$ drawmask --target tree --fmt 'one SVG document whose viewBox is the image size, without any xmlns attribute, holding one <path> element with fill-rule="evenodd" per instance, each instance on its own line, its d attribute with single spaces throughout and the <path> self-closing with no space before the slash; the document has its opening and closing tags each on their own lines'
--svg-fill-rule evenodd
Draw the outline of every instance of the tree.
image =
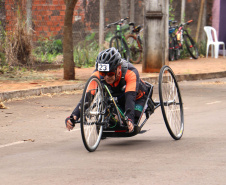
<svg viewBox="0 0 226 185">
<path fill-rule="evenodd" d="M 74 62 L 73 57 L 73 47 L 72 28 L 72 24 L 74 9 L 76 4 L 78 0 L 64 0 L 66 6 L 64 22 L 63 41 L 63 51 L 64 69 L 64 79 L 67 80 L 74 80 L 75 78 Z"/>
</svg>

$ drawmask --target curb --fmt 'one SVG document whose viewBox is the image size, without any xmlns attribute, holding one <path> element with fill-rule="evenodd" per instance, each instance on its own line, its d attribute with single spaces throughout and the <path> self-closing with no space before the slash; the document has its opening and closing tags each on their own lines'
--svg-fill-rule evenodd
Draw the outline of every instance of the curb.
<svg viewBox="0 0 226 185">
<path fill-rule="evenodd" d="M 70 85 L 54 86 L 38 88 L 34 89 L 22 90 L 13 91 L 5 92 L 0 93 L 0 102 L 16 98 L 20 98 L 32 96 L 39 96 L 44 94 L 53 93 L 59 93 L 65 91 L 71 91 L 84 89 L 85 84 L 83 83 L 78 83 L 80 84 Z"/>
<path fill-rule="evenodd" d="M 77 83 L 79 84 L 70 85 L 54 86 L 38 88 L 34 89 L 24 90 L 13 91 L 5 92 L 0 93 L 0 102 L 16 98 L 22 98 L 32 96 L 39 96 L 44 94 L 53 93 L 59 93 L 65 91 L 71 91 L 84 89 L 85 83 Z M 200 80 L 217 78 L 221 78 L 226 77 L 226 71 L 222 71 L 224 72 L 203 73 L 199 74 L 190 74 L 180 75 L 176 75 L 177 81 L 193 81 Z M 141 77 L 141 79 L 150 83 L 155 84 L 158 82 L 158 77 Z"/>
</svg>

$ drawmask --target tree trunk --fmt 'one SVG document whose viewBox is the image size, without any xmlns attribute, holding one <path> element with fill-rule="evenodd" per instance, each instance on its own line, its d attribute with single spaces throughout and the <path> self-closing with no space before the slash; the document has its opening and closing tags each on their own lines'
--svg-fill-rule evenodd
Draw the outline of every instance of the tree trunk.
<svg viewBox="0 0 226 185">
<path fill-rule="evenodd" d="M 186 4 L 185 0 L 182 0 L 181 9 L 181 23 L 184 23 L 185 19 L 185 2 Z"/>
<path fill-rule="evenodd" d="M 64 20 L 63 43 L 63 51 L 64 69 L 64 79 L 67 80 L 74 80 L 75 78 L 74 62 L 73 57 L 73 43 L 72 30 L 72 26 L 73 14 L 75 6 L 78 0 L 64 0 L 66 5 L 65 16 Z"/>
<path fill-rule="evenodd" d="M 26 8 L 27 16 L 27 32 L 30 33 L 31 33 L 32 25 L 32 0 L 27 0 Z"/>
</svg>

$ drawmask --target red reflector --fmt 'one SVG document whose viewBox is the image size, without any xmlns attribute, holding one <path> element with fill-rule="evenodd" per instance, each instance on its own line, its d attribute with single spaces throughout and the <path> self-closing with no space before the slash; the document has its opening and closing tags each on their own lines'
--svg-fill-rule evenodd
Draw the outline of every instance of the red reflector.
<svg viewBox="0 0 226 185">
<path fill-rule="evenodd" d="M 127 130 L 117 130 L 114 132 L 127 132 Z"/>
</svg>

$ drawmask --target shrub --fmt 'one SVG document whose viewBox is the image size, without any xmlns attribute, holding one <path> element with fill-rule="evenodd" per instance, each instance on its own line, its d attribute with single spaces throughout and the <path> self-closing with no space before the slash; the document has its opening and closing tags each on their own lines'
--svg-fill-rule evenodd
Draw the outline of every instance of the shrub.
<svg viewBox="0 0 226 185">
<path fill-rule="evenodd" d="M 30 60 L 32 51 L 31 34 L 28 33 L 26 29 L 25 25 L 21 20 L 19 15 L 17 21 L 14 32 L 7 32 L 5 33 L 4 44 L 4 50 L 6 61 L 8 64 L 9 65 L 29 65 L 33 62 Z"/>
<path fill-rule="evenodd" d="M 48 38 L 50 39 L 44 38 L 46 39 L 42 39 L 37 42 L 37 45 L 34 50 L 33 53 L 37 60 L 41 61 L 42 62 L 49 62 L 49 63 L 53 62 L 57 55 L 59 55 L 63 53 L 63 45 L 61 40 L 59 39 L 55 40 L 52 38 Z"/>
<path fill-rule="evenodd" d="M 99 46 L 97 42 L 94 38 L 95 38 L 95 33 L 93 33 L 89 35 L 85 38 L 85 41 L 78 44 L 74 47 L 74 58 L 75 66 L 78 67 L 90 67 L 95 65 L 95 63 L 97 56 L 99 52 Z"/>
</svg>

